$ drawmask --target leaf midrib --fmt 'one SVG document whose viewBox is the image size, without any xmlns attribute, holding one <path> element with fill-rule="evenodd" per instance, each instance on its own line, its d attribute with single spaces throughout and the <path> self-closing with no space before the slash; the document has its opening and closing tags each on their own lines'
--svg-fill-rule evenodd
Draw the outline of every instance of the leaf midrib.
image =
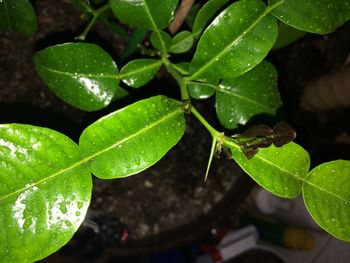
<svg viewBox="0 0 350 263">
<path fill-rule="evenodd" d="M 231 91 L 230 91 L 223 89 L 219 89 L 218 92 L 222 92 L 231 95 L 229 96 L 233 96 L 250 103 L 251 104 L 255 105 L 264 109 L 269 113 L 273 114 L 274 112 L 274 110 L 256 101 L 250 99 L 246 97 L 240 95 Z"/>
<path fill-rule="evenodd" d="M 169 50 L 171 51 L 182 44 L 183 43 L 189 40 L 189 39 L 193 39 L 193 35 L 191 34 L 186 37 L 182 39 L 176 43 L 175 44 L 171 44 L 170 48 Z M 186 32 L 185 30 L 184 32 Z"/>
<path fill-rule="evenodd" d="M 122 70 L 119 75 L 118 75 L 120 79 L 122 79 L 131 75 L 143 72 L 144 71 L 151 70 L 151 69 L 159 67 L 162 63 L 162 61 L 154 61 L 153 63 L 148 65 L 134 70 L 127 73 L 123 73 Z"/>
<path fill-rule="evenodd" d="M 293 177 L 298 180 L 302 180 L 300 178 L 293 173 L 286 169 L 273 163 L 257 154 L 252 158 L 257 158 L 270 165 L 277 168 L 279 170 L 287 174 L 292 176 Z M 226 143 L 230 146 L 233 147 L 238 150 L 241 151 L 240 147 L 237 145 L 233 143 Z"/>
<path fill-rule="evenodd" d="M 155 22 L 153 18 L 149 8 L 146 0 L 142 0 L 144 4 L 146 12 L 147 15 L 152 25 L 153 29 L 153 30 L 156 34 L 158 38 L 160 43 L 161 43 L 162 52 L 165 53 L 166 53 L 166 46 L 163 40 Z"/>
<path fill-rule="evenodd" d="M 264 108 L 267 112 L 273 114 L 274 112 L 274 110 L 256 101 L 250 99 L 244 96 L 239 95 L 239 94 L 234 92 L 231 90 L 223 88 L 220 88 L 219 86 L 208 83 L 203 83 L 207 86 L 212 88 L 218 92 L 222 92 L 232 96 L 234 96 L 242 100 L 244 100 L 250 103 L 259 107 L 260 107 Z M 192 82 L 195 83 L 197 82 Z"/>
<path fill-rule="evenodd" d="M 197 69 L 195 73 L 188 77 L 189 80 L 193 80 L 209 67 L 216 63 L 217 59 L 218 60 L 228 52 L 230 48 L 238 42 L 246 35 L 251 32 L 256 25 L 267 15 L 274 9 L 284 2 L 284 0 L 280 0 L 280 2 L 278 2 L 272 6 L 268 6 L 262 14 L 245 30 L 239 35 L 221 51 L 211 59 L 208 63 L 204 64 L 201 68 Z"/>
<path fill-rule="evenodd" d="M 252 158 L 258 158 L 262 161 L 272 166 L 293 177 L 297 180 L 307 184 L 323 192 L 341 200 L 345 202 L 350 202 L 350 200 L 347 200 L 340 196 L 334 193 L 329 191 L 326 189 L 314 184 L 307 180 L 307 176 L 306 174 L 305 178 L 296 176 L 295 174 L 277 165 L 262 157 L 257 154 Z M 228 143 L 226 144 L 230 146 L 240 151 L 241 151 L 240 147 L 237 145 L 233 143 Z"/>
<path fill-rule="evenodd" d="M 41 64 L 36 64 L 36 66 L 53 73 L 64 75 L 68 76 L 72 78 L 78 78 L 82 77 L 89 78 L 100 79 L 109 78 L 118 79 L 118 75 L 117 74 L 113 75 L 109 75 L 102 73 L 98 74 L 93 74 L 85 73 L 87 74 L 79 73 L 73 73 L 66 71 L 57 70 L 52 68 L 50 68 Z M 99 75 L 102 74 L 104 75 Z"/>
<path fill-rule="evenodd" d="M 179 107 L 151 124 L 140 129 L 136 132 L 118 141 L 110 146 L 103 149 L 95 153 L 80 160 L 73 164 L 68 167 L 54 173 L 34 183 L 26 186 L 4 196 L 0 198 L 0 202 L 15 195 L 46 182 L 60 175 L 70 171 L 78 167 L 86 164 L 90 161 L 111 150 L 143 133 L 149 130 L 179 114 L 183 114 Z"/>
</svg>

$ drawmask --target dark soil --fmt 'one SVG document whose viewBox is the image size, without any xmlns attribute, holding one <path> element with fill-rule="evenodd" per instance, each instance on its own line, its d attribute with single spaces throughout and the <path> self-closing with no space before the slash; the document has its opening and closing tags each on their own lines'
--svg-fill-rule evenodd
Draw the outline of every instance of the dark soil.
<svg viewBox="0 0 350 263">
<path fill-rule="evenodd" d="M 95 179 L 92 202 L 87 221 L 70 244 L 61 254 L 73 255 L 72 249 L 78 244 L 82 251 L 94 248 L 100 251 L 81 252 L 78 256 L 88 262 L 86 256 L 99 257 L 101 246 L 96 246 L 96 242 L 123 252 L 129 245 L 136 251 L 147 252 L 148 246 L 169 244 L 174 246 L 195 238 L 190 233 L 200 234 L 199 229 L 208 229 L 218 219 L 236 207 L 249 187 L 249 183 L 242 181 L 242 171 L 230 160 L 221 159 L 214 162 L 207 182 L 203 182 L 211 142 L 209 136 L 196 120 L 188 117 L 188 125 L 184 139 L 155 166 L 138 175 L 120 180 L 103 181 Z M 62 132 L 76 140 L 84 128 L 100 116 L 127 104 L 131 101 L 127 99 L 115 103 L 106 109 L 96 113 L 86 113 L 73 108 L 60 100 L 41 82 L 36 73 L 32 62 L 33 52 L 50 45 L 71 41 L 80 33 L 84 22 L 80 17 L 80 13 L 63 1 L 35 1 L 38 16 L 39 28 L 35 38 L 27 39 L 12 33 L 0 33 L 0 123 L 18 122 L 48 127 Z M 335 71 L 341 67 L 350 51 L 350 22 L 334 33 L 324 36 L 308 35 L 288 47 L 272 52 L 268 59 L 273 62 L 279 72 L 280 90 L 285 107 L 284 112 L 285 119 L 295 128 L 298 134 L 297 141 L 309 151 L 314 165 L 337 158 L 350 159 L 349 134 L 350 130 L 349 109 L 340 108 L 328 112 L 312 113 L 301 110 L 299 105 L 302 92 L 305 83 L 326 73 Z M 118 37 L 101 26 L 96 26 L 87 41 L 97 42 L 117 60 L 121 54 L 124 44 Z M 104 244 L 105 238 L 87 232 L 98 225 L 101 229 L 112 222 L 115 229 L 126 227 L 129 231 L 130 241 L 123 245 L 119 245 L 118 237 Z M 154 81 L 134 98 L 136 99 L 149 96 L 159 91 L 164 94 L 164 87 L 170 88 L 173 84 L 166 76 L 161 80 Z M 200 110 L 204 112 L 208 111 L 205 105 Z M 228 196 L 233 202 L 227 201 Z"/>
</svg>

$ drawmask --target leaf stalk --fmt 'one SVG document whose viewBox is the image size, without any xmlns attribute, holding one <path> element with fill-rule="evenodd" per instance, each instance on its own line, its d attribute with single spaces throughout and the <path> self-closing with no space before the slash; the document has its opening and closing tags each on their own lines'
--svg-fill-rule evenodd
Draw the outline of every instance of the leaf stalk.
<svg viewBox="0 0 350 263">
<path fill-rule="evenodd" d="M 93 9 L 92 7 L 87 5 L 86 9 L 92 14 L 92 18 L 91 19 L 84 30 L 80 35 L 75 38 L 77 40 L 84 41 L 88 33 L 91 29 L 94 24 L 99 17 L 101 15 L 110 8 L 110 4 L 108 3 L 104 5 L 97 9 Z"/>
</svg>

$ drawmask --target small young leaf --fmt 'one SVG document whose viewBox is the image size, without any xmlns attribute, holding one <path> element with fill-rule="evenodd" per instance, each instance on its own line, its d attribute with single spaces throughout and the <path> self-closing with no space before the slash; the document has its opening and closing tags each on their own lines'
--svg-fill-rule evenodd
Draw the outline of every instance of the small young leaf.
<svg viewBox="0 0 350 263">
<path fill-rule="evenodd" d="M 267 148 L 261 148 L 249 161 L 245 156 L 239 146 L 231 142 L 227 142 L 223 143 L 230 149 L 234 160 L 241 166 L 243 170 L 257 182 L 261 186 L 272 193 L 281 197 L 289 198 L 293 198 L 297 197 L 301 190 L 302 186 L 302 181 L 306 176 L 309 170 L 310 160 L 308 153 L 300 146 L 292 142 L 287 144 L 280 148 L 277 148 L 272 145 Z"/>
<path fill-rule="evenodd" d="M 277 87 L 277 73 L 273 65 L 265 61 L 243 75 L 233 79 L 223 81 L 220 85 L 216 95 L 216 109 L 218 117 L 221 123 L 225 128 L 232 129 L 237 128 L 239 124 L 243 125 L 254 116 L 261 114 L 265 114 L 274 115 L 282 105 L 279 93 Z"/>
<path fill-rule="evenodd" d="M 301 30 L 313 33 L 324 34 L 330 33 L 350 19 L 350 2 L 347 0 L 320 0 L 316 1 L 304 0 L 285 0 L 272 11 L 274 15 L 285 23 L 300 30 Z M 269 0 L 269 5 L 273 5 L 282 1 L 280 0 Z"/>
<path fill-rule="evenodd" d="M 215 93 L 215 89 L 211 86 L 213 86 L 212 84 L 197 82 L 190 82 L 187 87 L 189 94 L 192 98 L 197 99 L 206 99 L 214 95 Z"/>
<path fill-rule="evenodd" d="M 79 11 L 83 12 L 87 12 L 88 13 L 93 8 L 91 7 L 90 6 L 90 1 L 88 0 L 67 0 L 67 2 Z"/>
<path fill-rule="evenodd" d="M 158 32 L 153 32 L 150 39 L 153 46 L 155 48 L 164 53 L 165 52 L 168 50 L 169 50 L 171 43 L 171 38 L 166 32 L 162 31 L 156 31 Z"/>
<path fill-rule="evenodd" d="M 0 31 L 6 30 L 10 31 L 14 31 L 22 34 L 27 37 L 33 36 L 37 29 L 37 23 L 35 11 L 31 3 L 27 0 L 2 0 L 0 3 Z"/>
<path fill-rule="evenodd" d="M 341 160 L 337 160 L 322 164 L 313 169 L 308 175 L 303 186 L 303 197 L 308 210 L 315 221 L 324 229 L 332 235 L 343 240 L 350 241 L 350 189 L 349 185 L 350 179 L 350 161 Z"/>
<path fill-rule="evenodd" d="M 252 68 L 262 61 L 272 47 L 277 37 L 277 23 L 274 17 L 269 14 L 270 11 L 261 0 L 242 0 L 232 4 L 222 12 L 215 19 L 204 32 L 200 40 L 192 61 L 190 71 L 190 80 L 200 80 L 204 81 L 222 79 L 228 79 L 233 78 L 244 73 Z"/>
<path fill-rule="evenodd" d="M 175 54 L 179 53 L 183 53 L 191 49 L 194 40 L 192 34 L 188 31 L 183 31 L 179 33 L 171 40 L 171 42 L 169 50 L 171 53 L 175 53 Z"/>
<path fill-rule="evenodd" d="M 223 6 L 231 0 L 212 0 L 210 1 L 209 1 L 205 4 L 203 6 L 198 12 L 195 19 L 193 26 L 192 31 L 194 38 L 198 38 L 205 28 L 209 22 L 213 19 L 215 15 L 220 9 Z"/>
<path fill-rule="evenodd" d="M 123 82 L 129 86 L 134 88 L 138 88 L 144 85 L 148 82 L 155 76 L 162 64 L 161 60 L 149 59 L 138 59 L 130 62 L 123 67 L 120 72 L 120 78 Z"/>
<path fill-rule="evenodd" d="M 134 1 L 126 0 L 111 0 L 110 2 L 112 10 L 117 18 L 122 22 L 125 23 L 154 31 L 165 28 L 170 24 L 170 22 L 173 18 L 178 2 L 178 0 L 162 0 L 160 5 L 159 0 L 132 0 Z"/>
<path fill-rule="evenodd" d="M 118 69 L 112 58 L 103 50 L 98 45 L 83 43 L 67 43 L 60 45 L 52 46 L 36 53 L 34 59 L 34 63 L 37 71 L 44 82 L 56 95 L 68 103 L 80 109 L 88 111 L 92 111 L 101 109 L 107 106 L 118 92 L 119 87 Z"/>
<path fill-rule="evenodd" d="M 80 138 L 80 147 L 82 156 L 90 160 L 89 164 L 92 172 L 96 177 L 107 179 L 125 177 L 139 172 L 151 166 L 164 156 L 167 151 L 177 143 L 184 133 L 184 114 L 182 110 L 180 102 L 161 96 L 157 96 L 133 104 L 104 117 L 94 123 L 84 130 Z"/>
<path fill-rule="evenodd" d="M 184 75 L 188 75 L 189 71 L 190 63 L 188 62 L 180 62 L 182 63 L 175 64 L 171 64 L 172 69 L 173 68 L 181 74 Z"/>
<path fill-rule="evenodd" d="M 85 166 L 79 166 L 80 156 L 77 145 L 65 136 L 59 133 L 45 128 L 41 128 L 28 125 L 11 124 L 7 125 L 0 125 L 0 246 L 0 262 L 33 262 L 41 259 L 56 251 L 70 240 L 84 218 L 90 202 L 92 187 L 91 175 Z"/>
</svg>

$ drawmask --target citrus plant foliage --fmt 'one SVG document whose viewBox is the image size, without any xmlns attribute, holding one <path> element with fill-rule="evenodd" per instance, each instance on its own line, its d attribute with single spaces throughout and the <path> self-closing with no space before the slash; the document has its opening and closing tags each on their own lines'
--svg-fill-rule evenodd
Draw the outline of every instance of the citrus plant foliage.
<svg viewBox="0 0 350 263">
<path fill-rule="evenodd" d="M 59 97 L 70 105 L 86 111 L 100 110 L 127 93 L 120 84 L 139 89 L 153 79 L 162 66 L 175 78 L 181 92 L 181 98 L 177 100 L 160 95 L 137 102 L 104 116 L 84 130 L 77 144 L 62 134 L 50 129 L 20 124 L 1 124 L 0 130 L 0 262 L 32 262 L 46 257 L 68 242 L 84 219 L 90 201 L 92 188 L 92 175 L 102 179 L 112 179 L 130 176 L 148 168 L 159 160 L 181 139 L 185 129 L 184 113 L 191 113 L 205 126 L 212 137 L 213 142 L 207 174 L 213 153 L 225 148 L 246 173 L 264 188 L 281 197 L 294 198 L 302 193 L 309 212 L 321 227 L 339 239 L 350 240 L 350 161 L 340 160 L 323 164 L 310 171 L 309 154 L 299 145 L 293 142 L 294 134 L 288 126 L 277 126 L 272 129 L 263 125 L 247 128 L 247 132 L 228 136 L 213 128 L 191 103 L 191 100 L 200 100 L 215 96 L 217 117 L 225 129 L 235 129 L 245 125 L 254 117 L 263 114 L 274 116 L 282 106 L 277 86 L 277 72 L 272 64 L 263 59 L 276 44 L 280 28 L 323 34 L 332 32 L 350 18 L 350 2 L 342 0 L 331 1 L 325 0 L 270 0 L 265 3 L 260 0 L 210 0 L 201 7 L 192 26 L 192 31 L 186 30 L 171 36 L 165 30 L 174 17 L 178 4 L 177 0 L 144 0 L 111 0 L 96 10 L 86 0 L 75 0 L 71 3 L 90 13 L 91 19 L 86 32 L 78 38 L 83 40 L 89 29 L 102 13 L 111 12 L 121 23 L 151 31 L 150 40 L 157 53 L 158 57 L 143 57 L 130 61 L 119 69 L 111 56 L 95 43 L 75 42 L 54 45 L 37 52 L 33 58 L 35 67 L 43 82 Z M 28 0 L 1 0 L 0 5 L 0 29 L 17 32 L 25 36 L 33 36 L 36 29 L 36 21 L 34 9 Z M 192 54 L 192 60 L 174 64 L 171 59 L 181 53 Z"/>
</svg>

